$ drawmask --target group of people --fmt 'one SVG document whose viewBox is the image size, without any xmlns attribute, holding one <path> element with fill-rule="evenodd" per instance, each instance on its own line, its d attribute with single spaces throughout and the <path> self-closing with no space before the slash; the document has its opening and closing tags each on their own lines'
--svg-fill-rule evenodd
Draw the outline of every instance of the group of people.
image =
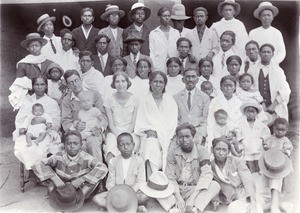
<svg viewBox="0 0 300 213">
<path fill-rule="evenodd" d="M 219 203 L 229 204 L 228 212 L 261 212 L 269 208 L 272 213 L 279 212 L 284 208 L 279 201 L 285 177 L 292 173 L 291 154 L 294 146 L 285 135 L 288 130 L 288 112 L 287 105 L 291 91 L 283 70 L 279 66 L 285 57 L 285 45 L 280 31 L 270 25 L 279 11 L 271 2 L 261 2 L 253 14 L 263 24 L 248 34 L 243 23 L 235 17 L 241 12 L 240 4 L 232 0 L 226 0 L 218 4 L 217 10 L 222 19 L 209 28 L 205 25 L 209 12 L 203 7 L 196 7 L 193 12 L 195 29 L 184 28 L 184 21 L 192 17 L 186 16 L 185 5 L 176 3 L 172 8 L 162 7 L 156 12 L 161 25 L 151 31 L 144 22 L 150 17 L 152 11 L 141 2 L 133 4 L 126 17 L 133 23 L 124 30 L 118 25 L 125 12 L 116 5 L 108 5 L 101 17 L 109 26 L 99 29 L 93 26 L 94 12 L 92 8 L 82 8 L 81 14 L 82 25 L 72 30 L 62 29 L 59 36 L 54 35 L 55 18 L 45 14 L 37 19 L 38 29 L 44 36 L 36 32 L 28 34 L 20 45 L 30 53 L 17 63 L 16 79 L 10 89 L 9 101 L 18 113 L 15 121 L 16 129 L 13 135 L 16 157 L 43 182 L 47 182 L 51 204 L 61 210 L 79 209 L 85 199 L 93 197 L 94 204 L 113 212 L 123 211 L 133 208 L 139 211 L 147 212 L 145 205 L 151 197 L 157 199 L 166 212 L 203 212 L 209 204 L 216 210 Z M 255 184 L 251 173 L 258 173 L 263 180 L 266 191 L 272 196 L 270 201 L 257 196 Z M 132 189 L 136 202 L 128 199 Z M 121 197 L 117 193 L 129 194 Z"/>
</svg>

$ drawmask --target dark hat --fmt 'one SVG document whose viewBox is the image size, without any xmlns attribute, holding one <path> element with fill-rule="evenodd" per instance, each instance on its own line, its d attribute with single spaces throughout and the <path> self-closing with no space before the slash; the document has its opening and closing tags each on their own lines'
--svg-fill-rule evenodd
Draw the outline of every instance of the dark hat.
<svg viewBox="0 0 300 213">
<path fill-rule="evenodd" d="M 268 177 L 273 178 L 283 178 L 289 175 L 292 170 L 292 163 L 290 159 L 279 149 L 271 148 L 264 153 L 258 161 L 261 172 Z"/>
<path fill-rule="evenodd" d="M 46 69 L 46 73 L 49 78 L 50 76 L 50 70 L 53 68 L 58 68 L 60 71 L 61 77 L 64 73 L 64 71 L 62 67 L 58 64 L 53 62 L 54 63 L 49 64 Z"/>
<path fill-rule="evenodd" d="M 134 22 L 132 18 L 132 14 L 136 11 L 135 10 L 139 9 L 143 9 L 145 12 L 145 19 L 144 21 L 148 19 L 149 18 L 151 14 L 151 10 L 142 3 L 140 2 L 136 2 L 138 3 L 133 4 L 130 11 L 129 12 L 127 16 L 127 17 L 130 22 Z"/>
<path fill-rule="evenodd" d="M 273 14 L 274 17 L 278 15 L 279 11 L 277 7 L 273 6 L 273 4 L 269 2 L 261 2 L 258 7 L 254 12 L 253 14 L 255 18 L 260 19 L 259 15 L 261 11 L 265 10 L 268 9 L 266 10 L 270 10 L 274 13 Z"/>
<path fill-rule="evenodd" d="M 106 7 L 105 11 L 101 16 L 100 18 L 105 21 L 106 21 L 107 16 L 113 13 L 118 13 L 121 19 L 125 14 L 125 13 L 122 9 L 121 11 L 117 5 L 112 5 L 108 4 Z"/>
<path fill-rule="evenodd" d="M 171 19 L 178 20 L 186 20 L 190 18 L 192 17 L 186 16 L 186 15 L 185 11 L 186 13 L 185 6 L 182 4 L 176 4 L 172 7 L 171 12 Z"/>
<path fill-rule="evenodd" d="M 47 14 L 45 14 L 41 16 L 37 19 L 38 28 L 37 29 L 38 32 L 41 31 L 42 26 L 47 22 L 50 20 L 50 21 L 54 22 L 56 19 L 56 17 L 51 17 Z"/>
<path fill-rule="evenodd" d="M 42 46 L 44 46 L 48 41 L 45 39 L 41 37 L 39 33 L 29 33 L 26 37 L 26 39 L 21 42 L 20 45 L 25 48 L 27 48 L 27 46 L 30 42 L 34 41 L 38 41 L 42 43 Z"/>
<path fill-rule="evenodd" d="M 49 199 L 50 205 L 54 208 L 59 211 L 73 211 L 78 209 L 83 205 L 84 201 L 84 197 L 83 193 L 81 189 L 76 190 L 72 185 L 68 184 L 65 185 L 54 189 L 50 192 Z"/>
<path fill-rule="evenodd" d="M 218 8 L 218 13 L 220 16 L 224 16 L 222 14 L 222 10 L 224 5 L 232 5 L 235 9 L 236 13 L 235 14 L 236 17 L 240 12 L 240 4 L 235 2 L 235 0 L 226 0 L 223 2 L 219 3 Z"/>
<path fill-rule="evenodd" d="M 138 202 L 135 191 L 134 192 L 133 188 L 125 184 L 121 184 L 115 186 L 108 191 L 107 199 L 106 203 L 106 207 L 108 211 L 113 213 L 116 212 L 125 212 L 129 213 L 138 211 L 137 210 L 138 204 Z"/>
<path fill-rule="evenodd" d="M 128 43 L 132 41 L 138 41 L 142 43 L 146 42 L 145 41 L 145 40 L 141 38 L 141 33 L 139 31 L 135 30 L 130 30 L 128 34 L 126 39 L 122 42 L 127 43 Z"/>
</svg>

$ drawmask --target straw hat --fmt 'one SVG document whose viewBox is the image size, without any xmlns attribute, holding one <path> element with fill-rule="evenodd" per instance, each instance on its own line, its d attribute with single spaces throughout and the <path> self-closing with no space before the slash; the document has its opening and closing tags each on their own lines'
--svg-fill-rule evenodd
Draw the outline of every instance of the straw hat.
<svg viewBox="0 0 300 213">
<path fill-rule="evenodd" d="M 255 18 L 260 19 L 259 14 L 260 16 L 260 12 L 267 9 L 272 11 L 273 13 L 273 15 L 274 17 L 278 15 L 279 11 L 277 7 L 273 6 L 273 4 L 269 2 L 263 2 L 261 3 L 260 3 L 258 7 L 254 12 L 253 14 Z"/>
<path fill-rule="evenodd" d="M 50 21 L 54 22 L 56 19 L 56 17 L 51 17 L 47 14 L 44 14 L 38 18 L 37 21 L 38 26 L 37 31 L 40 32 L 43 25 L 50 20 Z"/>
<path fill-rule="evenodd" d="M 185 6 L 182 4 L 176 4 L 172 7 L 171 14 L 171 19 L 178 20 L 186 20 L 190 18 L 192 17 L 186 16 L 185 11 Z"/>
<path fill-rule="evenodd" d="M 132 187 L 129 186 L 125 184 L 121 184 L 115 186 L 108 191 L 106 205 L 108 212 L 128 212 L 126 213 L 137 212 L 138 202 L 135 192 Z"/>
<path fill-rule="evenodd" d="M 135 30 L 133 30 L 129 31 L 129 32 L 126 39 L 122 42 L 127 43 L 128 43 L 132 41 L 139 41 L 140 43 L 144 43 L 145 41 L 145 40 L 141 38 L 141 35 L 139 31 Z"/>
<path fill-rule="evenodd" d="M 73 211 L 78 209 L 83 205 L 84 201 L 84 197 L 83 193 L 81 189 L 76 190 L 72 185 L 68 184 L 65 185 L 54 189 L 50 192 L 49 199 L 50 205 L 54 208 L 59 211 Z"/>
<path fill-rule="evenodd" d="M 236 17 L 240 12 L 240 4 L 235 2 L 235 0 L 226 0 L 223 2 L 219 3 L 218 8 L 218 14 L 221 16 L 223 16 L 222 13 L 223 6 L 228 5 L 232 5 L 235 9 L 236 13 L 235 14 Z"/>
<path fill-rule="evenodd" d="M 105 12 L 101 15 L 101 19 L 105 21 L 106 21 L 107 16 L 113 13 L 118 13 L 121 19 L 125 14 L 125 13 L 122 9 L 121 11 L 117 5 L 110 5 L 109 3 L 106 7 Z"/>
<path fill-rule="evenodd" d="M 249 107 L 253 107 L 257 109 L 259 114 L 262 110 L 262 108 L 258 103 L 254 102 L 248 102 L 246 103 L 245 103 L 240 106 L 240 110 L 242 113 L 243 115 L 244 113 L 245 108 Z"/>
<path fill-rule="evenodd" d="M 127 17 L 130 22 L 134 22 L 132 18 L 132 14 L 136 11 L 135 10 L 139 9 L 143 9 L 145 12 L 145 18 L 144 22 L 145 21 L 149 18 L 151 14 L 151 10 L 142 3 L 140 2 L 136 2 L 138 3 L 133 4 L 130 11 L 129 12 L 127 16 Z"/>
<path fill-rule="evenodd" d="M 165 198 L 171 195 L 174 191 L 174 186 L 168 179 L 164 173 L 160 171 L 157 172 L 153 173 L 152 173 L 147 182 L 148 183 L 144 183 L 140 184 L 140 190 L 145 194 L 150 197 L 155 198 Z"/>
<path fill-rule="evenodd" d="M 29 33 L 26 37 L 26 39 L 21 42 L 20 45 L 25 48 L 27 48 L 28 44 L 33 41 L 38 41 L 42 43 L 42 46 L 44 46 L 48 41 L 45 39 L 41 37 L 39 33 Z"/>
<path fill-rule="evenodd" d="M 261 157 L 258 162 L 261 172 L 268 177 L 273 178 L 283 178 L 290 174 L 290 173 L 293 169 L 292 168 L 292 163 L 290 159 L 279 149 L 272 148 L 272 149 L 267 150 Z"/>
</svg>

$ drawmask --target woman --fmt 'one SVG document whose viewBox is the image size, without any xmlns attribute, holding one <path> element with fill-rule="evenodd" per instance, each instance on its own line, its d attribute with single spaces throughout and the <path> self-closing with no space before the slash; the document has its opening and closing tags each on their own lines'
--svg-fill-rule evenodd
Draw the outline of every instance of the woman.
<svg viewBox="0 0 300 213">
<path fill-rule="evenodd" d="M 167 77 L 162 71 L 155 71 L 149 76 L 150 91 L 146 97 L 142 100 L 140 102 L 138 109 L 134 132 L 141 137 L 141 145 L 140 152 L 146 163 L 147 178 L 151 175 L 152 171 L 157 171 L 160 169 L 165 169 L 167 152 L 171 140 L 174 135 L 177 124 L 178 109 L 174 100 L 171 95 L 164 92 L 167 84 Z"/>
<path fill-rule="evenodd" d="M 212 162 L 212 168 L 214 175 L 214 179 L 220 184 L 221 188 L 219 195 L 220 202 L 225 204 L 229 204 L 227 211 L 228 213 L 237 212 L 241 213 L 244 212 L 258 212 L 263 213 L 262 208 L 258 201 L 256 202 L 255 184 L 250 172 L 245 163 L 242 159 L 231 156 L 229 156 L 230 150 L 230 142 L 224 137 L 213 139 L 212 146 L 212 152 L 214 156 L 214 160 Z"/>
<path fill-rule="evenodd" d="M 16 129 L 13 134 L 13 139 L 15 142 L 14 152 L 16 156 L 25 166 L 25 168 L 29 170 L 35 161 L 45 157 L 47 153 L 57 151 L 56 146 L 51 139 L 58 139 L 57 142 L 61 141 L 60 140 L 58 135 L 54 133 L 54 134 L 51 133 L 52 136 L 56 136 L 58 138 L 52 138 L 48 133 L 47 137 L 37 146 L 34 142 L 31 147 L 26 147 L 26 140 L 25 135 L 20 135 L 19 131 L 25 119 L 31 112 L 33 104 L 38 103 L 42 104 L 45 112 L 47 114 L 51 117 L 53 122 L 51 130 L 58 132 L 60 128 L 61 124 L 61 112 L 57 102 L 53 99 L 46 95 L 47 85 L 47 79 L 43 77 L 39 76 L 32 79 L 32 83 L 34 94 L 26 97 L 16 117 L 15 122 Z"/>
<path fill-rule="evenodd" d="M 245 69 L 240 67 L 242 67 L 242 59 L 237 55 L 233 55 L 229 57 L 228 57 L 226 61 L 227 69 L 230 75 L 234 77 L 238 86 L 239 78 L 239 77 L 242 73 L 241 74 L 240 70 L 244 70 Z"/>
<path fill-rule="evenodd" d="M 107 163 L 113 157 L 120 154 L 117 148 L 117 143 L 116 139 L 119 134 L 123 132 L 133 133 L 135 121 L 136 119 L 137 109 L 139 101 L 132 93 L 128 92 L 128 89 L 131 85 L 128 75 L 124 72 L 117 72 L 113 75 L 113 79 L 111 85 L 112 88 L 116 89 L 116 92 L 106 99 L 104 103 L 106 114 L 108 118 L 109 128 L 110 130 L 106 138 L 106 144 L 105 148 L 106 158 Z M 134 141 L 136 146 L 135 151 L 139 148 L 139 143 L 136 136 L 133 134 Z"/>
<path fill-rule="evenodd" d="M 172 57 L 168 59 L 166 64 L 167 66 L 168 81 L 168 85 L 166 86 L 166 90 L 169 94 L 174 95 L 176 94 L 185 88 L 185 85 L 182 80 L 183 76 L 181 75 L 182 71 L 182 64 L 179 58 L 175 57 Z"/>
<path fill-rule="evenodd" d="M 198 66 L 200 73 L 199 81 L 197 85 L 197 86 L 201 91 L 201 86 L 202 82 L 207 81 L 211 82 L 211 83 L 213 86 L 213 91 L 211 95 L 214 97 L 215 97 L 218 95 L 222 94 L 220 88 L 220 84 L 218 80 L 213 75 L 212 77 L 213 69 L 213 65 L 214 67 L 213 60 L 204 58 L 199 60 Z"/>
</svg>

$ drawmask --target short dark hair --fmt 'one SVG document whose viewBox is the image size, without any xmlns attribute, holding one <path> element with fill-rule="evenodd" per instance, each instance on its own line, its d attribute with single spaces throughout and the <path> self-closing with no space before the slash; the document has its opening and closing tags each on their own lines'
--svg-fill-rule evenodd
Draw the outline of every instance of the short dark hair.
<svg viewBox="0 0 300 213">
<path fill-rule="evenodd" d="M 192 48 L 192 43 L 188 38 L 184 37 L 180 37 L 176 42 L 177 48 L 179 47 L 180 43 L 180 42 L 185 41 L 187 41 L 189 45 L 190 48 Z"/>
<path fill-rule="evenodd" d="M 223 77 L 222 78 L 220 81 L 220 87 L 221 87 L 223 83 L 227 80 L 232 80 L 230 81 L 234 82 L 235 88 L 237 84 L 235 77 L 234 77 L 230 75 L 227 75 Z"/>
<path fill-rule="evenodd" d="M 95 11 L 91 8 L 87 7 L 85 9 L 84 7 L 81 11 L 81 16 L 82 16 L 84 12 L 90 11 L 92 13 L 93 17 L 95 17 L 94 12 Z"/>
<path fill-rule="evenodd" d="M 259 45 L 257 41 L 251 40 L 250 41 L 246 43 L 245 48 L 246 51 L 246 47 L 250 44 L 253 44 L 257 46 L 258 50 L 259 49 Z"/>
<path fill-rule="evenodd" d="M 126 74 L 128 73 L 117 71 L 119 72 L 114 73 L 112 80 L 111 86 L 113 89 L 117 89 L 115 87 L 115 81 L 118 75 L 119 77 L 120 75 L 124 77 L 127 83 L 127 90 L 132 84 L 130 80 L 128 75 Z"/>
<path fill-rule="evenodd" d="M 84 56 L 89 56 L 93 62 L 94 60 L 95 59 L 91 56 L 93 55 L 92 52 L 85 50 L 83 52 L 82 50 L 79 54 L 79 59 L 80 59 Z"/>
<path fill-rule="evenodd" d="M 159 16 L 159 18 L 162 14 L 163 13 L 166 11 L 169 11 L 171 14 L 171 12 L 170 8 L 164 6 L 164 7 L 159 8 L 158 13 L 157 11 L 157 16 Z"/>
<path fill-rule="evenodd" d="M 195 16 L 195 13 L 199 11 L 203 11 L 204 12 L 206 16 L 208 16 L 208 12 L 206 8 L 202 7 L 199 7 L 195 8 L 193 12 L 193 16 Z"/>
<path fill-rule="evenodd" d="M 118 146 L 122 137 L 129 137 L 132 143 L 134 143 L 134 142 L 133 138 L 131 134 L 127 132 L 124 132 L 120 134 L 117 136 L 117 144 Z"/>
<path fill-rule="evenodd" d="M 242 59 L 237 55 L 232 55 L 228 57 L 226 61 L 226 65 L 227 65 L 233 60 L 237 60 L 240 65 L 242 65 Z"/>
<path fill-rule="evenodd" d="M 75 39 L 73 34 L 69 29 L 65 28 L 60 31 L 60 36 L 61 38 L 65 36 L 66 33 L 67 35 L 67 33 L 72 35 L 72 40 L 74 43 Z"/>
<path fill-rule="evenodd" d="M 184 76 L 186 72 L 191 71 L 195 71 L 197 76 L 199 76 L 199 73 L 197 69 L 192 67 L 190 67 L 182 71 L 182 75 Z"/>
<path fill-rule="evenodd" d="M 225 31 L 221 34 L 220 39 L 221 41 L 222 36 L 227 35 L 231 36 L 232 40 L 232 44 L 235 45 L 236 38 L 236 34 L 232 31 L 229 30 Z"/>
<path fill-rule="evenodd" d="M 213 89 L 213 86 L 211 82 L 209 81 L 203 81 L 201 84 L 200 88 L 202 89 L 200 90 L 206 89 L 204 87 L 208 85 L 210 85 Z"/>
<path fill-rule="evenodd" d="M 101 38 L 105 38 L 107 43 L 109 44 L 111 40 L 106 34 L 101 33 L 101 34 L 95 36 L 94 40 L 96 44 L 98 43 Z"/>
<path fill-rule="evenodd" d="M 241 81 L 244 77 L 249 76 L 251 78 L 252 84 L 254 83 L 254 79 L 252 75 L 248 73 L 243 73 L 243 74 L 239 76 L 239 82 L 241 82 Z"/>
<path fill-rule="evenodd" d="M 109 65 L 110 65 L 111 68 L 113 64 L 116 60 L 121 60 L 125 67 L 127 67 L 127 61 L 123 58 L 119 56 L 115 56 L 117 57 L 114 57 L 111 61 Z"/>
<path fill-rule="evenodd" d="M 179 124 L 181 125 L 177 126 L 176 131 L 176 136 L 178 136 L 179 132 L 180 131 L 184 129 L 189 129 L 192 136 L 194 137 L 196 133 L 196 129 L 194 125 L 187 123 L 182 123 L 184 124 Z"/>
<path fill-rule="evenodd" d="M 161 71 L 155 71 L 151 73 L 149 77 L 149 86 L 150 86 L 149 90 L 152 92 L 153 92 L 150 84 L 157 75 L 161 75 L 163 77 L 165 85 L 164 84 L 164 88 L 162 92 L 163 93 L 165 93 L 165 89 L 168 81 L 167 77 L 165 73 Z"/>
<path fill-rule="evenodd" d="M 63 76 L 66 82 L 67 82 L 67 80 L 70 76 L 75 75 L 79 77 L 81 79 L 79 72 L 77 70 L 73 69 L 74 70 L 66 70 Z"/>
<path fill-rule="evenodd" d="M 259 50 L 260 50 L 260 53 L 264 47 L 270 47 L 272 50 L 274 54 L 275 48 L 272 44 L 268 43 L 266 43 L 262 45 Z"/>
<path fill-rule="evenodd" d="M 32 87 L 33 87 L 37 80 L 38 79 L 40 78 L 43 79 L 43 80 L 48 87 L 48 82 L 46 77 L 41 75 L 39 75 L 35 77 L 32 79 Z"/>
<path fill-rule="evenodd" d="M 231 147 L 230 142 L 225 136 L 223 136 L 218 138 L 213 139 L 212 144 L 212 148 L 216 148 L 215 147 L 219 142 L 223 142 L 226 143 L 227 147 L 228 145 L 228 150 L 230 150 L 230 145 Z"/>
<path fill-rule="evenodd" d="M 81 143 L 82 141 L 82 137 L 80 132 L 76 130 L 68 130 L 63 136 L 63 143 L 65 143 L 67 138 L 72 135 L 73 135 L 77 136 L 80 140 Z"/>
<path fill-rule="evenodd" d="M 213 61 L 210 59 L 205 58 L 201 58 L 198 63 L 198 64 L 199 69 L 205 61 L 211 62 L 210 63 L 212 66 L 213 68 L 214 64 Z"/>
<path fill-rule="evenodd" d="M 288 129 L 289 125 L 288 121 L 284 118 L 276 118 L 273 125 L 274 127 L 279 124 L 285 125 Z"/>
<path fill-rule="evenodd" d="M 220 109 L 214 112 L 214 117 L 215 117 L 220 114 L 228 116 L 228 114 L 224 109 Z"/>
</svg>

